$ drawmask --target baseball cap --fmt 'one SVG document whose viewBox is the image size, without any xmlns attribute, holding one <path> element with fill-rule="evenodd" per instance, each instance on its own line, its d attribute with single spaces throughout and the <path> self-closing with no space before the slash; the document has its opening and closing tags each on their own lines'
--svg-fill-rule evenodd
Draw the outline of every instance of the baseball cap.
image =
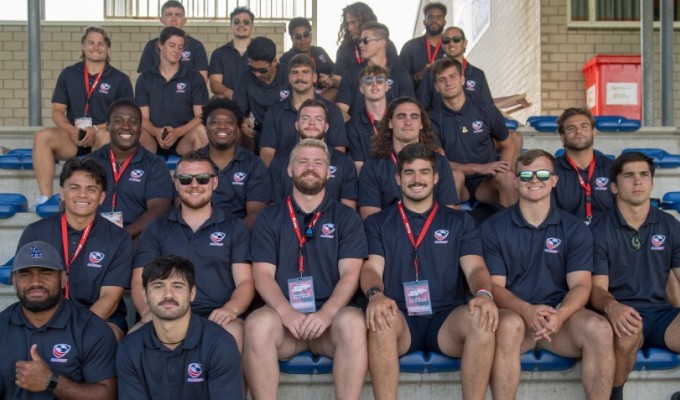
<svg viewBox="0 0 680 400">
<path fill-rule="evenodd" d="M 35 241 L 26 244 L 19 249 L 15 256 L 13 264 L 13 272 L 26 268 L 37 267 L 59 270 L 63 270 L 64 268 L 62 259 L 55 248 L 49 244 L 41 241 Z"/>
</svg>

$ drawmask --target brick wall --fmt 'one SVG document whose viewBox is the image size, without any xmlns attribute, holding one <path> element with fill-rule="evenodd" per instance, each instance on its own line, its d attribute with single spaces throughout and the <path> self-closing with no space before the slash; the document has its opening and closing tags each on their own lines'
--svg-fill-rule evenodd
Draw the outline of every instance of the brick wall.
<svg viewBox="0 0 680 400">
<path fill-rule="evenodd" d="M 0 126 L 26 126 L 28 122 L 28 65 L 26 23 L 15 23 L 3 22 L 0 26 Z M 54 125 L 50 118 L 52 93 L 59 74 L 63 68 L 78 61 L 80 56 L 80 41 L 84 28 L 90 23 L 62 23 L 44 22 L 41 29 L 42 85 L 42 115 L 43 125 Z M 157 36 L 160 31 L 160 25 L 156 23 L 131 22 L 97 23 L 106 29 L 112 39 L 111 64 L 130 76 L 134 87 L 137 76 L 136 70 L 141 51 L 148 40 Z M 230 40 L 229 28 L 226 23 L 201 23 L 197 22 L 186 26 L 186 32 L 204 42 L 209 57 L 213 50 Z M 283 42 L 286 31 L 284 23 L 272 24 L 259 23 L 254 32 L 254 36 L 268 36 L 276 43 L 279 54 L 283 53 Z"/>
</svg>

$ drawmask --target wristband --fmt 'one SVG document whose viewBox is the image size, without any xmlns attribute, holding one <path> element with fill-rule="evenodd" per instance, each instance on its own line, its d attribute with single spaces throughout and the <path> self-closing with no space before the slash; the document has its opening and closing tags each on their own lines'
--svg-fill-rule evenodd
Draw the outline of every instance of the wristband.
<svg viewBox="0 0 680 400">
<path fill-rule="evenodd" d="M 476 292 L 476 296 L 480 295 L 480 294 L 488 296 L 493 301 L 494 299 L 493 294 L 489 291 L 485 289 L 480 289 Z"/>
<path fill-rule="evenodd" d="M 51 393 L 55 390 L 58 384 L 58 377 L 60 377 L 56 374 L 53 374 L 48 382 L 48 384 L 45 390 Z"/>
</svg>

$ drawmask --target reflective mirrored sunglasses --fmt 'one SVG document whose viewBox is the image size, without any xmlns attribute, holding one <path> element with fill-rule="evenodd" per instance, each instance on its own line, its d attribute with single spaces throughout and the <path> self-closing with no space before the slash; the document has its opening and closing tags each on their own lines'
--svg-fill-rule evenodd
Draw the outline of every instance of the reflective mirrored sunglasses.
<svg viewBox="0 0 680 400">
<path fill-rule="evenodd" d="M 365 85 L 369 86 L 373 84 L 374 83 L 378 84 L 382 84 L 385 83 L 386 79 L 383 75 L 379 75 L 374 77 L 372 76 L 368 76 L 364 77 L 362 81 Z"/>
<path fill-rule="evenodd" d="M 181 185 L 190 185 L 195 177 L 198 184 L 203 185 L 210 183 L 210 179 L 216 176 L 215 174 L 203 173 L 197 174 L 176 174 L 175 177 Z"/>
<path fill-rule="evenodd" d="M 524 182 L 528 182 L 532 181 L 532 180 L 535 175 L 537 179 L 542 182 L 548 181 L 553 174 L 550 170 L 540 170 L 534 171 L 526 170 L 524 171 L 518 171 L 517 175 L 520 181 Z"/>
</svg>

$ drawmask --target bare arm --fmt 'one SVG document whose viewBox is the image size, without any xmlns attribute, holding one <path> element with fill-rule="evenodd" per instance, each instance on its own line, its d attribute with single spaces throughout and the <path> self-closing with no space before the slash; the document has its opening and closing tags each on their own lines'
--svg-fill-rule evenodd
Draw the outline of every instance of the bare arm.
<svg viewBox="0 0 680 400">
<path fill-rule="evenodd" d="M 161 198 L 156 198 L 154 199 L 149 199 L 146 203 L 147 210 L 138 217 L 135 221 L 128 225 L 125 229 L 128 233 L 134 239 L 141 233 L 148 223 L 164 214 L 169 210 L 171 203 L 171 199 Z"/>
<path fill-rule="evenodd" d="M 158 136 L 160 136 L 162 132 L 162 127 L 157 127 L 152 124 L 150 120 L 150 111 L 148 105 L 140 107 L 142 115 L 142 128 L 158 142 Z"/>
<path fill-rule="evenodd" d="M 255 294 L 255 287 L 253 281 L 252 266 L 248 263 L 234 263 L 232 266 L 232 274 L 235 284 L 235 288 L 230 299 L 220 308 L 213 311 L 209 316 L 209 320 L 213 321 L 224 327 L 230 322 L 234 320 L 245 311 L 252 301 Z"/>
<path fill-rule="evenodd" d="M 100 297 L 90 308 L 91 311 L 105 321 L 110 318 L 112 314 L 116 311 L 119 302 L 122 299 L 124 288 L 117 286 L 102 286 L 100 290 Z"/>
<path fill-rule="evenodd" d="M 96 131 L 102 127 L 105 128 L 107 124 L 101 124 L 101 126 L 97 126 L 85 128 L 86 135 L 82 140 L 78 140 L 78 133 L 80 128 L 70 123 L 66 116 L 67 105 L 59 103 L 52 103 L 52 107 L 51 116 L 56 125 L 67 133 L 71 141 L 77 146 L 88 147 L 92 146 L 94 143 Z"/>
<path fill-rule="evenodd" d="M 226 97 L 232 100 L 233 96 L 233 90 L 229 88 L 223 84 L 223 74 L 211 74 L 209 78 L 209 85 L 211 90 L 213 94 Z"/>
<path fill-rule="evenodd" d="M 479 326 L 493 332 L 497 329 L 499 321 L 498 309 L 492 298 L 486 294 L 482 293 L 477 294 L 481 290 L 492 291 L 491 277 L 482 257 L 477 255 L 467 255 L 460 258 L 460 264 L 466 278 L 471 291 L 475 296 L 468 304 L 468 308 L 471 314 L 475 314 L 477 307 L 480 311 L 480 315 Z"/>
<path fill-rule="evenodd" d="M 367 329 L 373 332 L 386 330 L 390 328 L 398 312 L 398 308 L 396 302 L 382 293 L 384 290 L 383 276 L 385 265 L 385 261 L 384 257 L 377 255 L 369 255 L 368 259 L 364 261 L 360 278 L 361 288 L 363 293 L 374 287 L 380 289 L 381 293 L 374 294 L 369 300 L 366 311 L 366 323 Z"/>
<path fill-rule="evenodd" d="M 276 153 L 276 149 L 269 147 L 262 147 L 260 150 L 260 157 L 264 164 L 265 164 L 268 168 Z"/>
<path fill-rule="evenodd" d="M 131 296 L 134 305 L 140 317 L 142 322 L 147 322 L 151 320 L 151 315 L 150 310 L 144 298 L 144 291 L 142 281 L 142 276 L 143 268 L 134 268 L 132 272 L 131 285 Z"/>
<path fill-rule="evenodd" d="M 380 211 L 381 209 L 377 207 L 367 206 L 362 206 L 360 207 L 359 208 L 359 213 L 362 220 L 366 220 L 369 216 L 376 213 Z"/>
<path fill-rule="evenodd" d="M 243 219 L 244 223 L 245 223 L 249 230 L 252 230 L 256 219 L 260 211 L 267 207 L 268 204 L 262 202 L 256 201 L 246 201 L 246 215 Z"/>
<path fill-rule="evenodd" d="M 638 332 L 642 327 L 640 314 L 636 310 L 617 301 L 608 291 L 609 283 L 608 275 L 594 275 L 592 278 L 592 289 L 590 297 L 592 307 L 606 315 L 617 337 L 629 336 Z"/>
<path fill-rule="evenodd" d="M 276 265 L 264 262 L 255 262 L 253 265 L 253 277 L 256 289 L 266 304 L 277 312 L 283 324 L 296 339 L 301 339 L 302 331 L 300 328 L 305 319 L 305 315 L 295 310 L 281 291 L 275 279 Z"/>
<path fill-rule="evenodd" d="M 337 283 L 331 295 L 318 312 L 323 312 L 329 315 L 332 319 L 339 310 L 347 305 L 356 292 L 359 285 L 359 279 L 363 260 L 356 258 L 346 258 L 338 261 L 338 268 L 340 275 L 340 279 Z"/>
</svg>

